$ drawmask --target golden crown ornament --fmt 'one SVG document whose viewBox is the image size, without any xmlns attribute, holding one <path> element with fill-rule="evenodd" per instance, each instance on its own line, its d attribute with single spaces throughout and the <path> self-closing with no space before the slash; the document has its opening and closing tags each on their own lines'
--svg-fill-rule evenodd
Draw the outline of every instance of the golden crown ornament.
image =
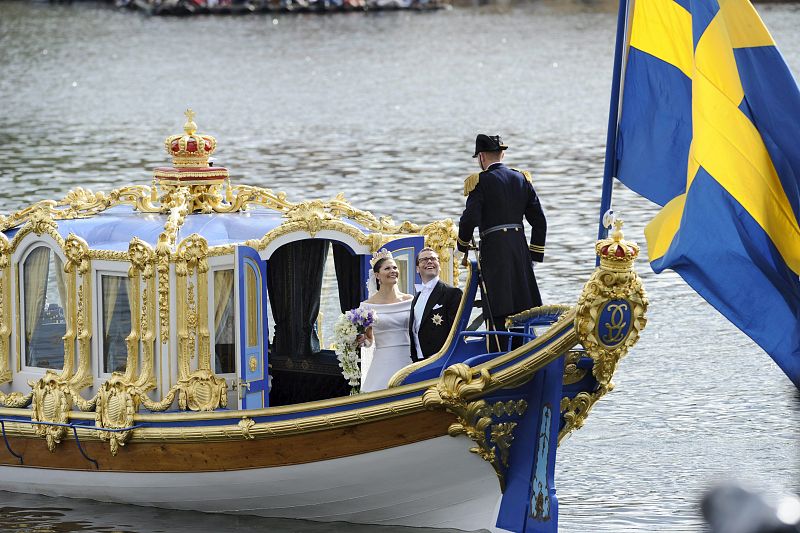
<svg viewBox="0 0 800 533">
<path fill-rule="evenodd" d="M 220 199 L 221 186 L 227 181 L 230 193 L 229 175 L 228 168 L 209 165 L 209 158 L 216 148 L 216 140 L 213 136 L 197 133 L 197 126 L 194 120 L 195 113 L 188 108 L 185 113 L 187 120 L 184 126 L 184 133 L 167 137 L 165 141 L 165 150 L 173 157 L 173 167 L 159 167 L 153 170 L 153 178 L 154 186 L 152 196 L 156 197 L 156 185 L 164 192 L 161 202 L 169 204 L 171 196 L 178 187 L 188 187 L 193 198 L 191 211 L 206 210 L 211 199 Z"/>
<path fill-rule="evenodd" d="M 613 223 L 615 229 L 612 233 L 609 238 L 603 239 L 596 243 L 596 253 L 600 258 L 600 262 L 602 267 L 612 271 L 627 271 L 632 269 L 634 260 L 638 257 L 639 251 L 639 246 L 634 242 L 625 240 L 622 231 L 623 219 L 615 219 Z"/>
</svg>

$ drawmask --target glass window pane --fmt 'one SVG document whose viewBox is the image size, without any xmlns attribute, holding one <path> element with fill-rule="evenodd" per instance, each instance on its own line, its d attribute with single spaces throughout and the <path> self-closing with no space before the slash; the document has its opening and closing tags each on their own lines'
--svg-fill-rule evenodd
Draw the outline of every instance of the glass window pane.
<svg viewBox="0 0 800 533">
<path fill-rule="evenodd" d="M 215 336 L 214 340 L 215 360 L 215 373 L 220 374 L 235 373 L 235 333 L 234 326 L 235 322 L 234 307 L 234 271 L 230 270 L 215 270 L 213 279 L 214 287 L 214 326 Z"/>
<path fill-rule="evenodd" d="M 63 337 L 66 332 L 65 312 L 66 288 L 63 263 L 56 254 L 46 247 L 37 247 L 26 258 L 23 265 L 24 330 L 25 334 L 25 362 L 27 366 L 42 368 L 63 369 L 64 351 Z"/>
<path fill-rule="evenodd" d="M 103 373 L 125 372 L 127 364 L 127 350 L 126 339 L 131 332 L 131 313 L 128 295 L 130 280 L 126 276 L 102 275 L 101 280 L 102 302 L 101 307 L 103 342 L 102 346 L 103 354 Z"/>
</svg>

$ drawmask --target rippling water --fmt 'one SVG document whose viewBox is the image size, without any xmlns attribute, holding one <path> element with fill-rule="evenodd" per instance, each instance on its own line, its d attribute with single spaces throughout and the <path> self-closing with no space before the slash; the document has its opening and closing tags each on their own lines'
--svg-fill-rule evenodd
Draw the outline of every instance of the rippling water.
<svg viewBox="0 0 800 533">
<path fill-rule="evenodd" d="M 151 169 L 168 162 L 162 139 L 180 130 L 186 105 L 195 109 L 200 130 L 218 137 L 217 163 L 232 170 L 233 180 L 287 191 L 290 199 L 329 198 L 342 191 L 355 206 L 420 223 L 460 215 L 462 178 L 473 171 L 472 144 L 476 131 L 501 132 L 510 146 L 507 161 L 532 170 L 549 221 L 547 262 L 536 269 L 546 302 L 572 303 L 593 267 L 592 248 L 602 172 L 616 9 L 614 2 L 562 0 L 453 9 L 434 13 L 404 13 L 230 17 L 148 18 L 101 4 L 77 3 L 70 6 L 0 1 L 0 212 L 7 214 L 37 199 L 60 197 L 75 186 L 106 190 L 126 183 L 149 183 Z M 639 266 L 650 298 L 649 325 L 639 345 L 617 371 L 616 390 L 596 405 L 585 427 L 560 447 L 557 474 L 561 532 L 698 531 L 703 526 L 696 507 L 704 489 L 717 480 L 735 478 L 772 493 L 800 490 L 800 399 L 773 361 L 671 273 L 654 276 L 644 260 Z M 264 519 L 208 516 L 0 493 L 0 529 L 32 531 L 149 531 L 256 530 L 265 527 Z M 800 8 L 791 4 L 758 6 L 794 74 L 800 71 Z M 626 218 L 626 235 L 644 245 L 643 228 L 657 208 L 617 185 L 614 208 Z M 267 526 L 273 531 L 325 531 L 332 527 L 280 520 Z M 345 525 L 333 529 L 364 531 Z"/>
</svg>

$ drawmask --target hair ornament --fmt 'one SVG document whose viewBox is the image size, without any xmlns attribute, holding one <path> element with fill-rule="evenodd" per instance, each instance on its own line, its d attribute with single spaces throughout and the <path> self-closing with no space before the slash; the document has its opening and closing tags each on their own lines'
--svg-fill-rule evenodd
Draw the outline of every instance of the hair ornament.
<svg viewBox="0 0 800 533">
<path fill-rule="evenodd" d="M 392 253 L 385 248 L 383 248 L 373 254 L 370 263 L 371 267 L 374 267 L 377 262 L 383 259 L 393 259 Z"/>
</svg>

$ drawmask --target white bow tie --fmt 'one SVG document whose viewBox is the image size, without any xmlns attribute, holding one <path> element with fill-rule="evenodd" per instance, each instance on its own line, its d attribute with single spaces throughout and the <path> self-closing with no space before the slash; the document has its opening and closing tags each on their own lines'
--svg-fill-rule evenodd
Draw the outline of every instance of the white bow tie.
<svg viewBox="0 0 800 533">
<path fill-rule="evenodd" d="M 436 284 L 434 281 L 433 281 L 423 284 L 415 284 L 416 291 L 420 293 L 432 291 Z"/>
</svg>

